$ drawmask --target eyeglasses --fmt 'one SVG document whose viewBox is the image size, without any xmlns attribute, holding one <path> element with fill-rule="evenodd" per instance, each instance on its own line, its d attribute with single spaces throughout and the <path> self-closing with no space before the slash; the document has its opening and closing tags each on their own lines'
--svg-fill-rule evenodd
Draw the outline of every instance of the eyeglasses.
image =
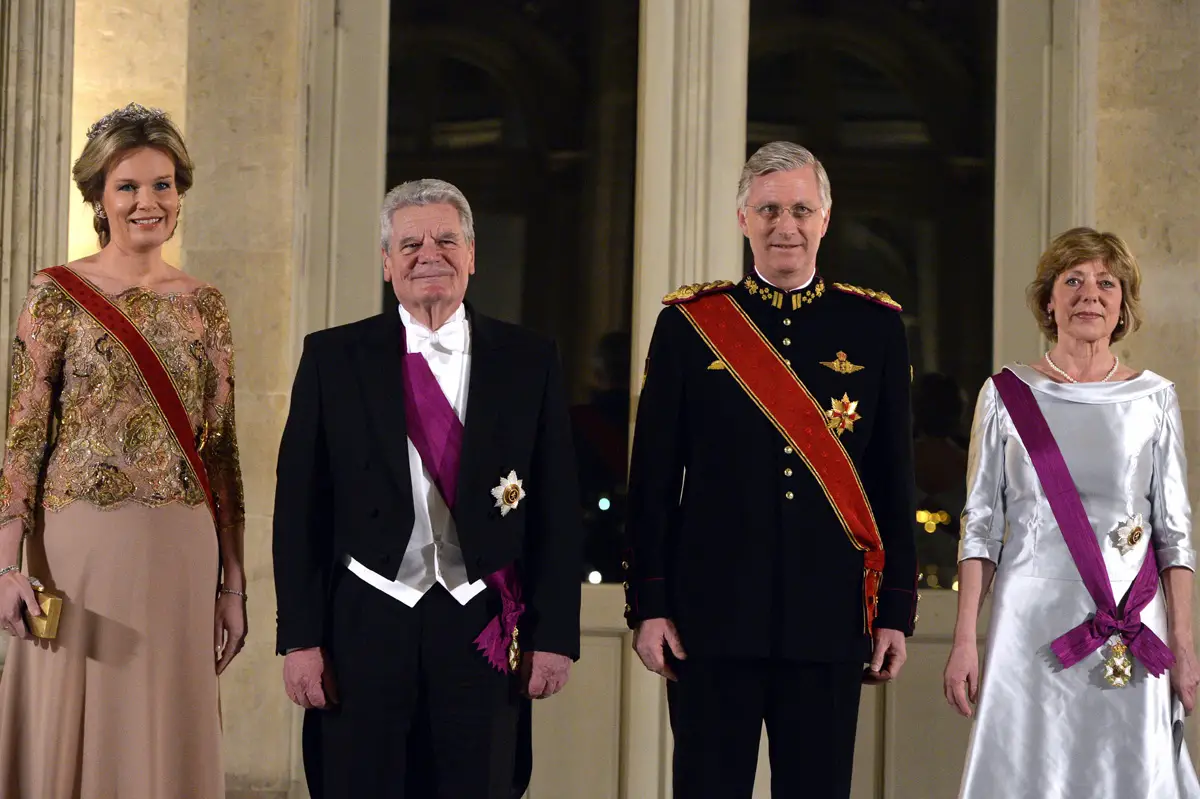
<svg viewBox="0 0 1200 799">
<path fill-rule="evenodd" d="M 810 208 L 802 204 L 786 207 L 775 204 L 766 204 L 758 206 L 749 206 L 758 216 L 768 223 L 776 223 L 784 213 L 788 214 L 797 222 L 802 222 L 819 210 Z"/>
</svg>

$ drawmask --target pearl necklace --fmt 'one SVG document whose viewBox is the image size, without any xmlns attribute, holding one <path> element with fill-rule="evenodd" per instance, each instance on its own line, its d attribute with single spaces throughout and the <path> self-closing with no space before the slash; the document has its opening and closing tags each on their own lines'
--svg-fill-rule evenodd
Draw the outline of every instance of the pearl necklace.
<svg viewBox="0 0 1200 799">
<path fill-rule="evenodd" d="M 1052 359 L 1048 351 L 1044 356 L 1047 363 L 1053 371 L 1070 383 L 1078 383 L 1079 381 L 1074 378 L 1056 364 Z M 1112 367 L 1100 382 L 1107 382 L 1114 376 L 1118 369 L 1119 365 L 1119 357 L 1114 354 L 1114 362 Z"/>
</svg>

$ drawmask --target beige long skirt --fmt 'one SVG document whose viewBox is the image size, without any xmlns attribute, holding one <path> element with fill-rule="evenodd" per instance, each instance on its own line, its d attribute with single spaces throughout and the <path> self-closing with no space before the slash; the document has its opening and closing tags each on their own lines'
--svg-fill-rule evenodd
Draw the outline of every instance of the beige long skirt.
<svg viewBox="0 0 1200 799">
<path fill-rule="evenodd" d="M 9 799 L 206 799 L 225 796 L 214 645 L 214 600 L 218 563 L 218 547 L 209 511 L 177 504 L 158 508 L 131 506 L 105 512 L 79 501 L 56 513 L 46 512 L 44 531 L 28 539 L 29 572 L 65 597 L 58 637 L 53 642 L 11 640 L 0 684 L 0 796 Z"/>
</svg>

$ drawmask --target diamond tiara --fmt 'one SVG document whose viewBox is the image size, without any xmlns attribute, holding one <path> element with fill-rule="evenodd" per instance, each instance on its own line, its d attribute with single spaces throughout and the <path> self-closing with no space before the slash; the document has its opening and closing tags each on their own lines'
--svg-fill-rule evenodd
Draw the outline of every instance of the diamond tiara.
<svg viewBox="0 0 1200 799">
<path fill-rule="evenodd" d="M 131 103 L 125 107 L 112 111 L 93 124 L 87 131 L 87 137 L 89 141 L 108 129 L 118 122 L 130 122 L 137 123 L 152 120 L 168 120 L 168 115 L 159 108 L 148 108 L 136 103 Z"/>
</svg>

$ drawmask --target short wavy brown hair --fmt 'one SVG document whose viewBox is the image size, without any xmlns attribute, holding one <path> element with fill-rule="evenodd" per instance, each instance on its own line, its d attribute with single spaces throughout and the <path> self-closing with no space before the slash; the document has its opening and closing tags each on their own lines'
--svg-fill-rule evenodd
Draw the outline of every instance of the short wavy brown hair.
<svg viewBox="0 0 1200 799">
<path fill-rule="evenodd" d="M 152 147 L 171 157 L 175 165 L 175 187 L 181 198 L 193 185 L 194 166 L 179 130 L 166 114 L 159 112 L 149 115 L 134 113 L 126 116 L 122 113 L 136 106 L 132 105 L 114 112 L 92 128 L 102 128 L 90 136 L 72 171 L 75 182 L 86 203 L 93 206 L 102 199 L 108 171 L 131 151 L 144 147 Z M 93 223 L 101 248 L 105 247 L 111 238 L 108 220 L 94 214 Z"/>
<path fill-rule="evenodd" d="M 1097 231 L 1088 227 L 1076 227 L 1057 236 L 1039 259 L 1036 277 L 1027 289 L 1027 301 L 1042 332 L 1052 341 L 1058 341 L 1058 331 L 1055 319 L 1047 310 L 1056 280 L 1065 271 L 1086 262 L 1099 260 L 1114 278 L 1119 280 L 1122 291 L 1122 305 L 1118 323 L 1111 336 L 1111 342 L 1115 343 L 1139 328 L 1143 320 L 1140 298 L 1141 276 L 1139 265 L 1125 241 L 1114 233 Z"/>
</svg>

